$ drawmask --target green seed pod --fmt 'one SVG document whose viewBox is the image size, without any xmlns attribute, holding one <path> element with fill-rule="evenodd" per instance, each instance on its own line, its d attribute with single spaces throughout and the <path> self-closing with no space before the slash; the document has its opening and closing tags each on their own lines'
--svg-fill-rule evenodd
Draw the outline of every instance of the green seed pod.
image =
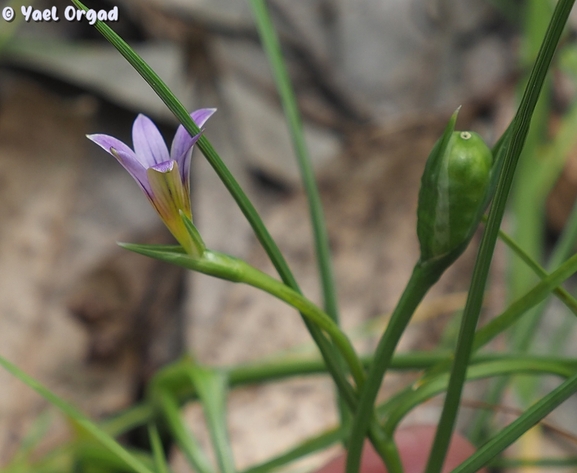
<svg viewBox="0 0 577 473">
<path fill-rule="evenodd" d="M 490 185 L 493 160 L 491 152 L 478 134 L 466 131 L 460 132 L 453 131 L 456 118 L 455 112 L 443 136 L 436 144 L 427 162 L 422 178 L 419 196 L 417 232 L 420 244 L 422 262 L 447 258 L 451 263 L 462 253 L 475 232 L 487 204 Z"/>
</svg>

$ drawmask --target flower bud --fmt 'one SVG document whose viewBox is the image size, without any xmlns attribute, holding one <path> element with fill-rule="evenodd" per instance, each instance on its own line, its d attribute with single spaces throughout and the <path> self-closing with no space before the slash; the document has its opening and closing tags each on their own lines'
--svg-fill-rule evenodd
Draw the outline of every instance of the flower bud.
<svg viewBox="0 0 577 473">
<path fill-rule="evenodd" d="M 455 112 L 443 136 L 436 144 L 427 162 L 421 182 L 417 214 L 418 218 L 417 229 L 421 252 L 421 262 L 448 257 L 452 263 L 463 252 L 475 232 L 487 204 L 487 196 L 490 186 L 493 158 L 490 150 L 477 133 L 467 131 L 457 132 L 453 131 L 456 118 Z"/>
</svg>

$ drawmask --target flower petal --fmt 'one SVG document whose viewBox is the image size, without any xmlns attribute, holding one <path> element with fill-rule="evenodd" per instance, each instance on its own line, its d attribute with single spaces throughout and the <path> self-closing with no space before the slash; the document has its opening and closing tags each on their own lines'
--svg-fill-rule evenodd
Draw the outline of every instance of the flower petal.
<svg viewBox="0 0 577 473">
<path fill-rule="evenodd" d="M 137 158 L 144 167 L 148 168 L 156 164 L 168 161 L 170 159 L 167 147 L 161 134 L 155 124 L 145 115 L 139 114 L 133 123 L 132 134 L 134 149 Z"/>
<path fill-rule="evenodd" d="M 126 144 L 114 137 L 104 134 L 91 134 L 85 136 L 98 145 L 106 151 L 111 154 L 112 154 L 110 150 L 112 148 L 116 149 L 117 151 L 121 151 L 127 154 L 132 153 L 133 156 L 134 154 L 133 150 L 129 148 Z M 136 159 L 136 156 L 133 157 Z"/>
<path fill-rule="evenodd" d="M 188 193 L 189 187 L 190 169 L 192 154 L 194 146 L 198 140 L 202 135 L 202 133 L 200 133 L 191 138 L 191 146 L 176 160 L 179 164 L 179 167 L 182 181 Z"/>
<path fill-rule="evenodd" d="M 177 130 L 174 137 L 171 148 L 171 158 L 178 161 L 191 147 L 194 143 L 192 140 L 194 139 L 182 125 L 180 125 Z M 193 120 L 198 127 L 201 128 L 216 110 L 215 108 L 200 109 L 193 112 L 190 115 Z M 179 166 L 182 168 L 182 163 L 179 162 Z"/>
<path fill-rule="evenodd" d="M 192 154 L 192 148 L 202 134 L 198 134 L 192 137 L 184 127 L 180 125 L 175 134 L 171 147 L 170 157 L 178 162 L 182 180 L 188 191 L 189 185 L 190 162 Z M 212 115 L 216 112 L 216 108 L 198 109 L 189 115 L 200 129 Z"/>
<path fill-rule="evenodd" d="M 217 108 L 205 108 L 203 109 L 199 109 L 191 113 L 191 117 L 198 127 L 202 128 L 208 119 L 216 112 Z"/>
<path fill-rule="evenodd" d="M 146 193 L 150 196 L 151 192 L 146 173 L 146 170 L 141 163 L 132 149 L 131 149 L 123 142 L 111 136 L 103 134 L 91 134 L 86 137 L 91 140 L 117 159 L 120 163 L 130 174 L 137 182 Z"/>
</svg>

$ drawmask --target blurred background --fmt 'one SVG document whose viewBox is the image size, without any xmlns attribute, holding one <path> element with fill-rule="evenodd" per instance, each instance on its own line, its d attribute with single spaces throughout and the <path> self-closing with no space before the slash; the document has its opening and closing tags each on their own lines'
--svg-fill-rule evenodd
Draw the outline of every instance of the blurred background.
<svg viewBox="0 0 577 473">
<path fill-rule="evenodd" d="M 289 350 L 314 354 L 299 317 L 280 303 L 256 291 L 180 271 L 119 250 L 115 241 L 171 241 L 159 228 L 159 220 L 129 175 L 108 155 L 85 138 L 85 133 L 108 133 L 131 144 L 130 131 L 135 115 L 143 112 L 156 122 L 170 143 L 177 121 L 125 60 L 85 21 L 66 21 L 63 13 L 70 3 L 58 0 L 0 1 L 1 8 L 14 7 L 15 21 L 0 20 L 0 353 L 96 419 L 135 403 L 154 370 L 187 351 L 206 364 L 234 364 Z M 418 256 L 414 217 L 419 181 L 427 155 L 451 113 L 462 104 L 458 129 L 477 129 L 490 144 L 501 134 L 514 112 L 516 84 L 527 72 L 522 53 L 526 1 L 446 0 L 273 0 L 269 2 L 296 90 L 325 205 L 333 253 L 343 322 L 362 350 L 374 345 L 367 322 L 388 313 L 394 306 Z M 247 2 L 235 0 L 105 0 L 85 3 L 96 10 L 118 9 L 119 21 L 110 24 L 159 74 L 189 110 L 212 106 L 219 109 L 206 126 L 206 135 L 255 203 L 287 258 L 307 296 L 318 301 L 319 295 L 309 222 L 291 144 L 278 99 Z M 231 398 L 230 426 L 239 467 L 259 460 L 337 422 L 329 380 L 310 378 L 236 391 Z M 199 152 L 192 165 L 192 204 L 195 221 L 209 247 L 242 257 L 273 275 L 274 271 L 233 202 Z M 401 347 L 426 349 L 438 344 L 453 313 L 462 307 L 475 252 L 472 247 L 436 287 Z M 0 466 L 9 461 L 38 416 L 52 410 L 45 402 L 5 372 L 0 372 Z M 575 196 L 569 168 L 564 185 L 549 208 L 550 234 L 560 231 Z M 502 247 L 497 254 L 487 312 L 494 313 L 504 302 L 504 263 Z M 554 74 L 551 111 L 568 109 L 575 86 L 564 74 Z M 20 7 L 57 8 L 61 21 L 25 22 Z M 66 422 L 52 415 L 46 450 L 69 436 Z M 193 406 L 186 411 L 192 428 L 203 434 L 200 410 Z M 439 403 L 417 414 L 422 421 L 435 418 Z"/>
</svg>

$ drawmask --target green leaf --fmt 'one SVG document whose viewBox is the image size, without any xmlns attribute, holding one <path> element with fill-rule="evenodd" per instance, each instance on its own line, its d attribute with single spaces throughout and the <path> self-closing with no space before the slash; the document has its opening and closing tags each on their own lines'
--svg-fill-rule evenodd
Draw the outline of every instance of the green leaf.
<svg viewBox="0 0 577 473">
<path fill-rule="evenodd" d="M 502 359 L 496 359 L 471 365 L 467 373 L 467 382 L 485 378 L 513 374 L 531 374 L 536 375 L 551 374 L 567 378 L 574 374 L 576 368 L 574 363 L 568 363 L 560 360 L 532 357 L 506 357 Z M 392 433 L 405 416 L 414 408 L 436 395 L 446 390 L 449 380 L 449 372 L 435 376 L 423 383 L 417 383 L 396 395 L 377 409 L 380 417 L 385 419 L 385 430 Z"/>
<path fill-rule="evenodd" d="M 197 440 L 187 427 L 184 421 L 177 402 L 171 394 L 164 390 L 160 389 L 155 391 L 151 394 L 153 399 L 157 402 L 159 407 L 171 433 L 185 456 L 195 470 L 199 473 L 216 473 L 206 455 L 200 446 Z"/>
<path fill-rule="evenodd" d="M 304 136 L 302 120 L 299 112 L 297 100 L 292 87 L 287 69 L 283 59 L 280 43 L 277 36 L 265 1 L 261 0 L 251 0 L 250 2 L 260 35 L 263 47 L 267 55 L 281 100 L 301 173 L 301 177 L 307 196 L 316 249 L 317 260 L 323 292 L 325 310 L 334 320 L 338 322 L 338 309 L 328 236 L 319 192 Z"/>
<path fill-rule="evenodd" d="M 365 377 L 364 369 L 352 344 L 346 335 L 330 317 L 313 303 L 292 288 L 260 271 L 241 260 L 225 254 L 209 250 L 205 251 L 201 258 L 195 258 L 187 255 L 181 247 L 157 245 L 136 245 L 123 243 L 121 246 L 136 252 L 209 275 L 235 282 L 241 282 L 262 290 L 287 303 L 297 309 L 308 322 L 325 331 L 331 337 L 343 358 L 347 363 L 353 377 L 359 387 L 363 384 Z M 355 401 L 353 396 L 347 401 L 353 409 Z"/>
<path fill-rule="evenodd" d="M 551 273 L 523 296 L 513 303 L 501 314 L 479 329 L 474 338 L 474 342 L 472 349 L 476 351 L 505 330 L 510 327 L 530 309 L 546 299 L 550 293 L 564 281 L 577 271 L 577 254 L 576 254 L 559 267 L 557 270 Z"/>
<path fill-rule="evenodd" d="M 149 438 L 156 469 L 156 473 L 168 473 L 169 471 L 168 467 L 162 446 L 161 440 L 156 425 L 150 423 L 148 427 Z"/>
<path fill-rule="evenodd" d="M 230 442 L 227 431 L 226 414 L 226 402 L 228 383 L 227 375 L 222 371 L 194 365 L 189 369 L 188 373 L 202 403 L 206 420 L 216 455 L 220 468 L 220 473 L 235 473 L 236 470 Z"/>
<path fill-rule="evenodd" d="M 251 0 L 250 4 L 254 14 L 264 50 L 267 55 L 281 100 L 300 171 L 302 181 L 307 197 L 314 239 L 318 267 L 323 295 L 323 306 L 326 312 L 335 322 L 339 323 L 338 304 L 328 236 L 321 199 L 304 135 L 302 120 L 298 108 L 298 104 L 283 57 L 280 43 L 273 24 L 265 0 Z M 344 424 L 350 421 L 350 417 L 344 399 L 340 398 L 339 405 L 341 420 Z"/>
<path fill-rule="evenodd" d="M 499 237 L 517 256 L 523 260 L 528 267 L 532 269 L 534 273 L 538 275 L 542 279 L 548 277 L 549 275 L 541 265 L 540 265 L 528 254 L 508 235 L 504 231 L 499 231 Z M 572 313 L 577 316 L 577 300 L 572 296 L 563 288 L 558 286 L 553 291 Z M 553 267 L 558 266 L 558 264 L 554 264 Z"/>
<path fill-rule="evenodd" d="M 154 473 L 109 435 L 75 408 L 19 369 L 14 365 L 2 357 L 0 357 L 0 365 L 17 378 L 23 382 L 63 412 L 78 427 L 84 432 L 96 440 L 109 450 L 112 455 L 121 460 L 133 471 L 139 473 Z"/>
</svg>

